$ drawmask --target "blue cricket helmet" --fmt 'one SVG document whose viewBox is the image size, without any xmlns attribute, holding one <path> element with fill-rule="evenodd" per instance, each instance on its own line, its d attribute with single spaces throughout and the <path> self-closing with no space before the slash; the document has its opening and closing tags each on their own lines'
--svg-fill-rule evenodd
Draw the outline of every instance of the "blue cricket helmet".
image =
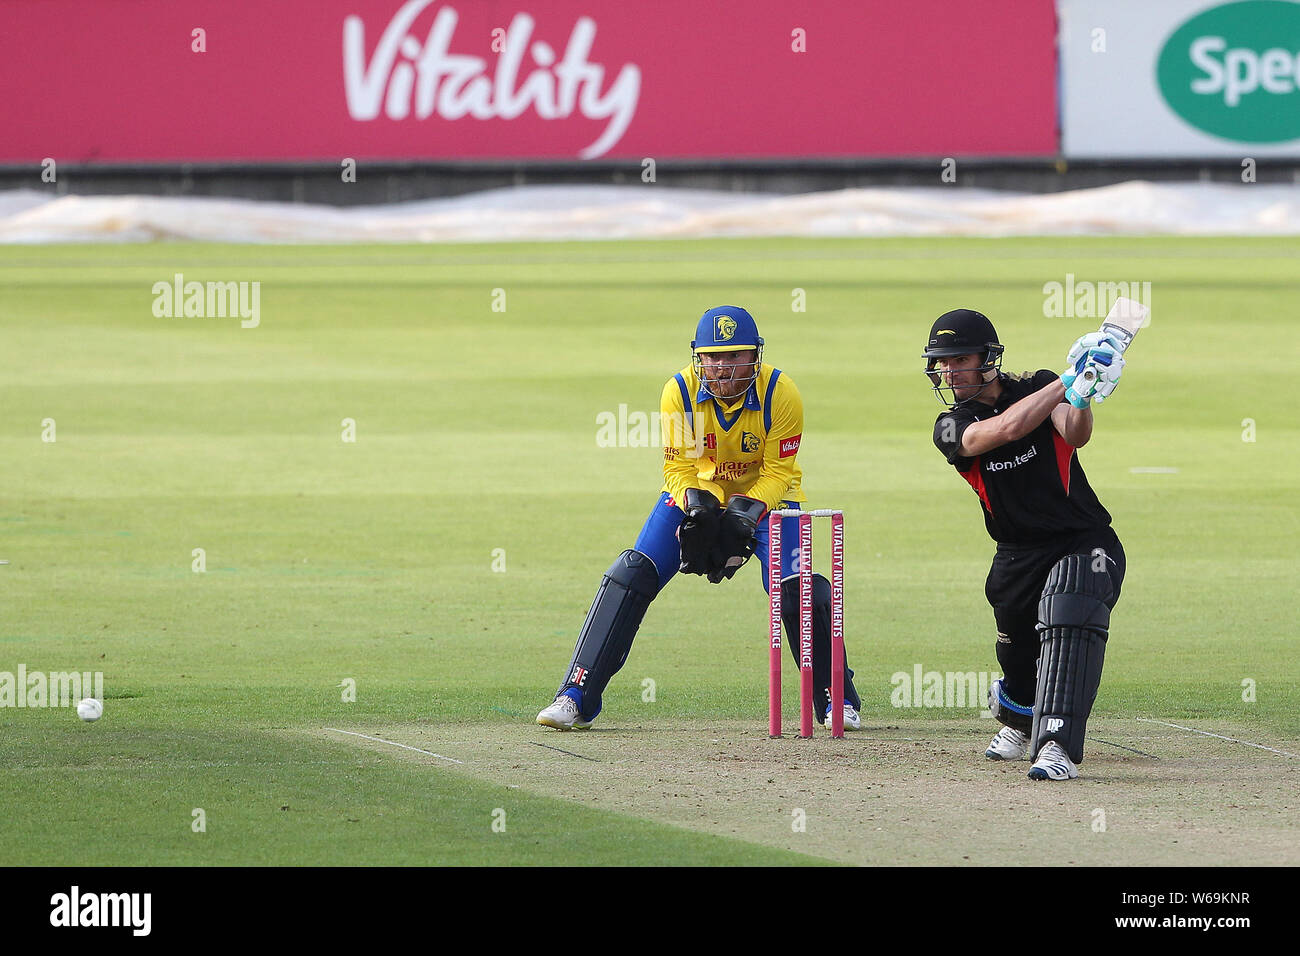
<svg viewBox="0 0 1300 956">
<path fill-rule="evenodd" d="M 749 349 L 761 349 L 764 343 L 758 332 L 755 320 L 747 310 L 734 306 L 719 306 L 705 311 L 698 324 L 695 338 L 691 343 L 692 352 L 705 352 L 739 351 Z"/>
<path fill-rule="evenodd" d="M 747 310 L 734 306 L 720 306 L 705 311 L 698 324 L 695 339 L 691 341 L 693 367 L 702 390 L 707 394 L 724 402 L 734 400 L 737 395 L 723 396 L 715 393 L 716 382 L 710 382 L 699 353 L 736 352 L 755 349 L 756 354 L 751 362 L 732 367 L 736 369 L 749 368 L 744 377 L 728 378 L 728 382 L 737 382 L 741 394 L 756 382 L 761 364 L 764 340 L 759 336 L 755 320 Z"/>
</svg>

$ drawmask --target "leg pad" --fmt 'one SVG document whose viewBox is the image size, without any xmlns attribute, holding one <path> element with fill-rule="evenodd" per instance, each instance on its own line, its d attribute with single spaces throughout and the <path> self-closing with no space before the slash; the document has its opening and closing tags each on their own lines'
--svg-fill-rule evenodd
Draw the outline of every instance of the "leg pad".
<svg viewBox="0 0 1300 956">
<path fill-rule="evenodd" d="M 602 707 L 601 696 L 609 681 L 624 664 L 646 611 L 659 589 L 659 575 L 652 560 L 640 552 L 629 550 L 623 552 L 605 574 L 583 626 L 564 683 L 557 694 L 570 687 L 578 687 L 583 693 L 582 716 L 588 720 L 593 719 Z"/>
<path fill-rule="evenodd" d="M 1087 554 L 1071 554 L 1061 559 L 1050 571 L 1039 605 L 1039 630 L 1041 642 L 1036 697 L 1033 712 L 1032 738 L 1034 759 L 1047 741 L 1056 741 L 1076 764 L 1082 761 L 1087 722 L 1099 688 L 1108 633 L 1113 585 L 1104 563 Z"/>
</svg>

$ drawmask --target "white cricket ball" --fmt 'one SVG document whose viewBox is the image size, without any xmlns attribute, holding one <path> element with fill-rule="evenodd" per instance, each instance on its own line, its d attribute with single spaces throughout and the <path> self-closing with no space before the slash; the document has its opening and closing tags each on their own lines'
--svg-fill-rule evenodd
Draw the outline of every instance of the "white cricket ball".
<svg viewBox="0 0 1300 956">
<path fill-rule="evenodd" d="M 77 711 L 78 715 L 83 721 L 90 722 L 98 720 L 103 715 L 103 705 L 99 700 L 92 698 L 87 698 L 80 701 L 77 706 Z"/>
</svg>

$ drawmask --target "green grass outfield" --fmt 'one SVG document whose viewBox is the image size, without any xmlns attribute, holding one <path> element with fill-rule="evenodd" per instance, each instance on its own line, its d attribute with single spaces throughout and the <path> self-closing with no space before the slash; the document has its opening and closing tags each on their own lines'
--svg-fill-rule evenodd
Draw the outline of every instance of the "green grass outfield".
<svg viewBox="0 0 1300 956">
<path fill-rule="evenodd" d="M 1300 753 L 1297 563 L 1300 437 L 1294 410 L 1300 239 L 795 240 L 335 247 L 193 245 L 0 247 L 0 451 L 6 474 L 0 514 L 0 672 L 103 671 L 106 716 L 86 725 L 67 709 L 0 709 L 0 845 L 9 864 L 538 864 L 576 855 L 590 863 L 795 864 L 821 860 L 700 817 L 681 823 L 623 800 L 577 800 L 507 759 L 496 777 L 472 771 L 482 747 L 581 749 L 583 736 L 545 733 L 530 722 L 555 691 L 602 570 L 632 541 L 660 487 L 658 446 L 599 447 L 598 415 L 655 411 L 662 382 L 688 361 L 695 318 L 713 304 L 741 304 L 756 314 L 770 361 L 798 382 L 807 412 L 801 462 L 811 503 L 847 511 L 847 644 L 869 727 L 988 726 L 972 708 L 894 709 L 890 675 L 914 670 L 997 671 L 983 581 L 991 551 L 974 495 L 929 443 L 938 406 L 919 371 L 925 335 L 936 314 L 963 305 L 987 312 L 1007 346 L 1006 369 L 1059 368 L 1070 343 L 1097 319 L 1044 317 L 1045 282 L 1151 282 L 1153 321 L 1133 346 L 1122 386 L 1102 408 L 1082 462 L 1125 543 L 1129 566 L 1093 727 L 1150 716 Z M 766 728 L 765 603 L 755 565 L 722 587 L 678 578 L 654 605 L 597 726 Z M 237 318 L 155 318 L 151 286 L 178 273 L 190 281 L 260 281 L 260 327 L 243 330 Z M 461 764 L 325 730 L 394 735 Z M 1272 763 L 1293 782 L 1300 759 L 1266 754 Z M 661 757 L 670 776 L 675 737 L 664 733 Z M 206 573 L 191 571 L 194 548 L 206 549 Z M 342 441 L 343 419 L 355 419 L 356 442 Z M 207 832 L 191 831 L 194 809 L 205 811 Z M 806 312 L 791 311 L 794 289 L 806 294 Z M 617 776 L 617 746 L 599 751 Z"/>
</svg>

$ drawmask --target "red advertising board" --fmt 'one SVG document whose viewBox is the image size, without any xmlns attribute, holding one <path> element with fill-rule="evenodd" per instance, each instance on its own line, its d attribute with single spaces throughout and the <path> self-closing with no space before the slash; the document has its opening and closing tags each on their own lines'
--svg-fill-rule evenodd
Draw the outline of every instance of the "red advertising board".
<svg viewBox="0 0 1300 956">
<path fill-rule="evenodd" d="M 0 163 L 127 162 L 526 158 L 583 159 L 1048 155 L 1057 152 L 1055 18 L 1052 0 L 781 2 L 716 3 L 692 0 L 594 4 L 560 0 L 7 0 L 0 8 Z"/>
</svg>

